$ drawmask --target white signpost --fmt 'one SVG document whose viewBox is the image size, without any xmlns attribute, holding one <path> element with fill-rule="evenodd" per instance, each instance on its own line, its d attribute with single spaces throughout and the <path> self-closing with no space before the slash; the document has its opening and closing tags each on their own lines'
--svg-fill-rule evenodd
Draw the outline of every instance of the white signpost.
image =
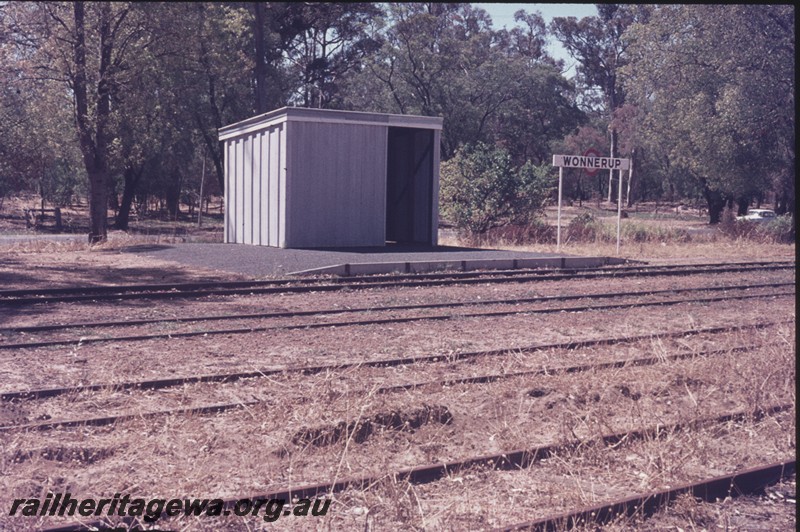
<svg viewBox="0 0 800 532">
<path fill-rule="evenodd" d="M 616 250 L 618 255 L 620 250 L 622 189 L 622 170 L 628 170 L 630 180 L 630 173 L 631 163 L 630 159 L 622 158 L 616 158 L 598 157 L 589 155 L 591 150 L 587 150 L 586 154 L 582 156 L 572 155 L 553 155 L 553 166 L 559 167 L 558 204 L 557 235 L 557 248 L 560 252 L 561 244 L 561 215 L 562 193 L 563 168 L 580 168 L 593 170 L 595 171 L 603 169 L 612 170 L 617 170 L 619 177 L 618 217 L 617 222 L 617 245 Z"/>
</svg>

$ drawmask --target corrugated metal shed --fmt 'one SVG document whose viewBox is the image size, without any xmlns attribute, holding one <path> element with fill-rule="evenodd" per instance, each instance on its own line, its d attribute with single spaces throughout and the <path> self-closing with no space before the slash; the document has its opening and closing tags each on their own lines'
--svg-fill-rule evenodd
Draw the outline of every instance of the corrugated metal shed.
<svg viewBox="0 0 800 532">
<path fill-rule="evenodd" d="M 439 168 L 439 152 L 442 118 L 297 108 L 283 108 L 219 129 L 219 139 L 225 143 L 225 242 L 292 248 L 309 247 L 382 246 L 388 241 L 437 245 Z"/>
</svg>

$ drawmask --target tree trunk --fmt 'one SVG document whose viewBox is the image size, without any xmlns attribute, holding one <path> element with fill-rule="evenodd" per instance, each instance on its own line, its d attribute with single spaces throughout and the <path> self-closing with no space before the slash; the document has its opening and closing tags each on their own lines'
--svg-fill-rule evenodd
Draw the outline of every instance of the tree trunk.
<svg viewBox="0 0 800 532">
<path fill-rule="evenodd" d="M 598 200 L 598 205 L 601 200 L 602 200 L 603 196 L 603 179 L 602 175 L 598 172 L 598 195 L 599 193 Z"/>
<path fill-rule="evenodd" d="M 265 60 L 264 16 L 264 4 L 257 1 L 253 3 L 255 15 L 254 20 L 255 60 L 255 73 L 256 111 L 258 115 L 267 112 L 267 78 Z"/>
<path fill-rule="evenodd" d="M 75 39 L 73 43 L 73 56 L 75 71 L 71 75 L 80 146 L 89 180 L 89 194 L 90 228 L 88 239 L 92 244 L 107 240 L 108 186 L 110 179 L 107 159 L 110 142 L 106 131 L 110 114 L 111 100 L 109 81 L 107 77 L 111 62 L 113 39 L 111 27 L 111 5 L 107 2 L 100 3 L 98 7 L 100 16 L 98 25 L 99 33 L 100 61 L 98 67 L 94 121 L 89 116 L 89 95 L 87 73 L 84 2 L 74 2 L 73 7 L 75 26 Z"/>
<path fill-rule="evenodd" d="M 617 152 L 617 139 L 618 135 L 616 129 L 612 127 L 610 130 L 610 157 L 615 159 Z M 608 198 L 608 202 L 612 202 L 613 178 L 613 170 L 609 170 L 609 183 Z M 620 175 L 620 187 L 621 185 L 621 173 Z M 614 108 L 612 105 L 612 109 Z"/>
<path fill-rule="evenodd" d="M 718 224 L 721 220 L 721 216 L 726 204 L 726 199 L 720 191 L 715 190 L 711 190 L 704 184 L 703 190 L 703 194 L 707 202 L 708 207 L 709 219 L 709 224 Z"/>
<path fill-rule="evenodd" d="M 127 185 L 123 191 L 120 208 L 115 221 L 115 228 L 119 230 L 127 231 L 129 227 L 129 217 L 133 200 L 133 191 L 129 191 Z"/>
<path fill-rule="evenodd" d="M 165 201 L 170 220 L 176 220 L 179 213 L 179 206 L 181 190 L 181 180 L 180 176 L 176 176 L 176 179 L 172 180 L 167 186 L 165 192 Z"/>
<path fill-rule="evenodd" d="M 750 202 L 750 198 L 741 197 L 737 202 L 737 215 L 740 216 L 746 215 L 749 207 Z"/>
<path fill-rule="evenodd" d="M 208 50 L 204 40 L 200 38 L 200 61 L 204 68 L 207 75 L 207 93 L 209 100 L 209 107 L 214 129 L 210 131 L 205 125 L 205 112 L 197 108 L 194 114 L 196 123 L 202 135 L 215 169 L 219 185 L 223 195 L 225 194 L 225 182 L 223 166 L 224 160 L 224 143 L 218 140 L 218 130 L 223 126 L 220 108 L 217 104 L 216 83 L 215 77 L 211 75 L 212 69 Z M 197 3 L 201 17 L 201 27 L 205 19 L 205 12 L 202 3 Z"/>
<path fill-rule="evenodd" d="M 121 230 L 128 230 L 129 226 L 129 216 L 132 206 L 134 198 L 136 186 L 142 174 L 141 169 L 137 172 L 130 168 L 126 168 L 124 172 L 124 185 L 122 197 L 118 213 L 115 222 L 115 228 Z"/>
<path fill-rule="evenodd" d="M 627 191 L 626 198 L 626 206 L 629 208 L 633 206 L 633 203 L 631 195 L 632 181 L 634 175 L 635 157 L 635 149 L 631 151 L 630 164 L 630 169 L 628 173 Z"/>
<path fill-rule="evenodd" d="M 87 170 L 89 174 L 89 191 L 90 229 L 88 239 L 91 244 L 98 243 L 106 240 L 108 226 L 107 222 L 108 210 L 107 172 L 97 168 L 91 170 Z"/>
</svg>

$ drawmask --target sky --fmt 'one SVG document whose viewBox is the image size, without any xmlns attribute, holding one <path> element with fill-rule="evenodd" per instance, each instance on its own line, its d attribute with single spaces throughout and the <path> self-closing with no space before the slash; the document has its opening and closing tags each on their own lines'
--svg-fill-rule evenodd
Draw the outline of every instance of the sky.
<svg viewBox="0 0 800 532">
<path fill-rule="evenodd" d="M 540 3 L 472 3 L 473 6 L 482 8 L 491 16 L 494 28 L 499 29 L 505 27 L 509 30 L 516 25 L 513 18 L 514 13 L 521 9 L 527 12 L 539 11 L 548 25 L 554 17 L 561 17 L 574 16 L 580 19 L 587 16 L 597 16 L 597 10 L 595 4 L 562 4 Z M 547 49 L 555 59 L 563 59 L 568 69 L 567 73 L 568 77 L 574 73 L 574 61 L 555 39 L 551 38 Z"/>
</svg>

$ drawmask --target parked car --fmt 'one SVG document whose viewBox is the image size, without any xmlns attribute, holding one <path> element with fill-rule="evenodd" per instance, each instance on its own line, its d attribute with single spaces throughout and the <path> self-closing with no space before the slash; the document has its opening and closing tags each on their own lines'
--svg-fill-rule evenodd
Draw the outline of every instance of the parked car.
<svg viewBox="0 0 800 532">
<path fill-rule="evenodd" d="M 739 216 L 735 219 L 741 221 L 767 222 L 776 218 L 776 214 L 773 210 L 767 209 L 750 209 L 745 216 Z"/>
</svg>

